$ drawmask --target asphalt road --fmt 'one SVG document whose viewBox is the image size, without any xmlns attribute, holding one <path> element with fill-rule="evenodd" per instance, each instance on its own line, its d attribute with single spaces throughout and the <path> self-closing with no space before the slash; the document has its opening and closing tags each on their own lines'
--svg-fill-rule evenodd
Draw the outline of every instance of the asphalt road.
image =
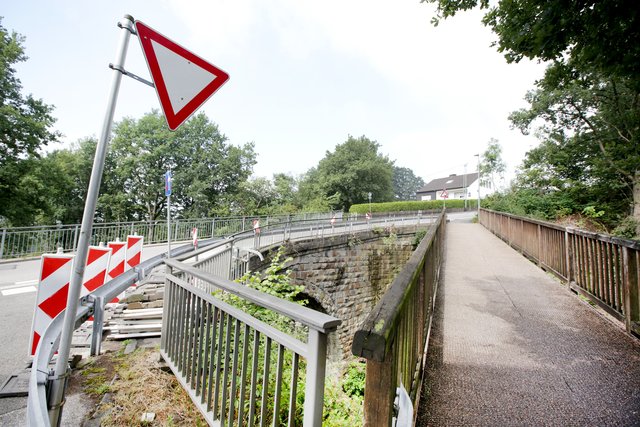
<svg viewBox="0 0 640 427">
<path fill-rule="evenodd" d="M 40 258 L 27 260 L 0 263 L 0 388 L 10 376 L 17 374 L 25 368 L 30 360 L 28 348 L 35 304 L 37 280 L 40 268 Z M 25 425 L 25 419 L 26 397 L 0 398 L 0 426 L 18 426 Z M 142 261 L 166 251 L 166 245 L 145 246 L 142 253 Z"/>
</svg>

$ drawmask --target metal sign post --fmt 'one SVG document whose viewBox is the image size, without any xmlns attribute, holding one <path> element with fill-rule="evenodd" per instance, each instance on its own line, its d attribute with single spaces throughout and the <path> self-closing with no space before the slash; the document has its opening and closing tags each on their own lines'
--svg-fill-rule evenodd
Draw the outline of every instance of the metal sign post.
<svg viewBox="0 0 640 427">
<path fill-rule="evenodd" d="M 170 170 L 165 173 L 165 195 L 167 198 L 167 241 L 168 247 L 167 258 L 171 258 L 171 235 L 170 216 L 171 204 L 172 182 L 172 175 Z"/>
<path fill-rule="evenodd" d="M 106 113 L 104 119 L 102 130 L 96 149 L 84 211 L 77 251 L 68 292 L 67 307 L 65 312 L 57 359 L 49 397 L 49 415 L 50 421 L 53 426 L 59 425 L 68 367 L 68 361 L 76 314 L 89 247 L 98 195 L 105 161 L 122 74 L 117 68 L 123 69 L 128 47 L 129 38 L 133 31 L 134 19 L 129 15 L 125 15 L 119 26 L 122 30 L 120 43 L 115 62 L 113 77 Z"/>
</svg>

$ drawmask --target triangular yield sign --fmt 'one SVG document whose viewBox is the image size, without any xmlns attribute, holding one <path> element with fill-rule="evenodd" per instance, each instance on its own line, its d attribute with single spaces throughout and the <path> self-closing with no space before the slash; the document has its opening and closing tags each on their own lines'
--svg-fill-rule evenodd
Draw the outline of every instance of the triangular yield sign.
<svg viewBox="0 0 640 427">
<path fill-rule="evenodd" d="M 136 31 L 160 101 L 161 106 L 170 129 L 175 130 L 185 121 L 221 86 L 230 78 L 228 74 L 167 38 L 140 21 L 135 21 Z"/>
</svg>

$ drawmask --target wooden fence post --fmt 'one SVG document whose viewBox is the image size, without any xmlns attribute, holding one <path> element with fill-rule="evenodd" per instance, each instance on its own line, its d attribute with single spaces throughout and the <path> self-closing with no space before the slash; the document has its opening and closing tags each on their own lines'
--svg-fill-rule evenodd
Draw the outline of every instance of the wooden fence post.
<svg viewBox="0 0 640 427">
<path fill-rule="evenodd" d="M 640 327 L 636 324 L 640 319 L 640 306 L 639 295 L 638 258 L 635 252 L 628 248 L 623 246 L 623 274 L 624 272 L 623 284 L 625 323 L 627 332 L 634 332 L 640 335 Z"/>
<path fill-rule="evenodd" d="M 393 360 L 392 357 L 393 351 L 389 350 L 386 355 L 384 361 L 380 362 L 370 359 L 367 360 L 366 366 L 365 389 L 364 412 L 365 417 L 364 422 L 364 427 L 391 426 L 393 402 L 395 396 Z"/>
<path fill-rule="evenodd" d="M 567 283 L 569 286 L 573 278 L 573 267 L 572 263 L 573 257 L 573 248 L 571 243 L 571 239 L 569 235 L 569 229 L 565 228 L 564 236 L 565 240 L 565 253 L 566 265 Z"/>
</svg>

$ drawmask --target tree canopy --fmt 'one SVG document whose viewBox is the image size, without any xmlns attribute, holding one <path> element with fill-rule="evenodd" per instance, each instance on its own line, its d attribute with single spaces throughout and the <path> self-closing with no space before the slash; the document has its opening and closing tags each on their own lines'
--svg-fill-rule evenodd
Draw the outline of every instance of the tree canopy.
<svg viewBox="0 0 640 427">
<path fill-rule="evenodd" d="M 416 195 L 417 190 L 424 186 L 424 180 L 414 174 L 413 170 L 405 167 L 393 166 L 393 182 L 394 200 L 399 201 L 405 201 L 414 200 Z"/>
<path fill-rule="evenodd" d="M 482 22 L 491 28 L 498 38 L 495 44 L 509 62 L 517 62 L 524 58 L 588 65 L 605 76 L 628 79 L 635 90 L 640 90 L 640 10 L 636 0 L 529 0 L 490 2 L 486 0 L 421 0 L 425 2 L 437 4 L 437 15 L 433 22 L 437 24 L 440 19 L 454 16 L 457 12 L 479 7 L 487 11 Z"/>
<path fill-rule="evenodd" d="M 368 193 L 372 193 L 372 201 L 381 202 L 393 200 L 393 162 L 386 156 L 378 152 L 380 145 L 364 136 L 356 138 L 349 136 L 345 142 L 336 146 L 333 152 L 327 151 L 325 156 L 319 163 L 317 169 L 312 174 L 318 181 L 321 193 L 325 196 L 335 196 L 336 198 L 333 208 L 347 211 L 352 204 L 368 201 Z"/>
<path fill-rule="evenodd" d="M 497 180 L 502 179 L 506 169 L 506 165 L 502 158 L 502 148 L 497 139 L 491 138 L 486 149 L 482 155 L 480 165 L 480 184 L 484 187 L 494 190 L 498 189 Z"/>
<path fill-rule="evenodd" d="M 28 224 L 38 213 L 37 201 L 33 197 L 33 189 L 20 185 L 31 166 L 31 159 L 39 157 L 38 150 L 58 138 L 59 134 L 51 129 L 55 121 L 51 114 L 53 107 L 44 103 L 41 99 L 36 99 L 31 95 L 23 96 L 21 83 L 16 74 L 15 64 L 27 60 L 23 46 L 24 38 L 15 32 L 10 32 L 3 27 L 0 20 L 0 220 L 4 218 L 14 225 Z"/>
<path fill-rule="evenodd" d="M 109 220 L 140 219 L 154 220 L 165 215 L 166 199 L 164 192 L 164 173 L 171 169 L 173 174 L 172 214 L 193 217 L 211 216 L 221 210 L 225 210 L 229 199 L 240 190 L 241 185 L 249 176 L 255 163 L 255 156 L 252 143 L 239 147 L 227 143 L 227 139 L 203 113 L 197 114 L 174 132 L 169 130 L 164 119 L 156 110 L 137 120 L 128 117 L 115 125 L 113 138 L 105 167 L 104 179 L 105 189 L 99 200 L 104 218 Z"/>
<path fill-rule="evenodd" d="M 491 5 L 488 0 L 423 0 L 438 5 L 438 15 L 434 21 L 452 16 L 458 12 L 477 7 L 487 10 L 482 21 L 497 35 L 496 47 L 511 62 L 517 62 L 523 58 L 536 59 L 549 62 L 545 75 L 526 96 L 529 107 L 513 113 L 510 118 L 515 126 L 526 133 L 534 131 L 541 141 L 540 146 L 528 152 L 517 186 L 531 196 L 535 186 L 551 191 L 554 202 L 541 209 L 549 214 L 554 210 L 566 214 L 582 210 L 602 212 L 601 217 L 612 226 L 623 221 L 635 221 L 636 235 L 640 234 L 640 9 L 635 0 L 562 0 L 540 1 L 536 0 L 502 1 Z"/>
</svg>

